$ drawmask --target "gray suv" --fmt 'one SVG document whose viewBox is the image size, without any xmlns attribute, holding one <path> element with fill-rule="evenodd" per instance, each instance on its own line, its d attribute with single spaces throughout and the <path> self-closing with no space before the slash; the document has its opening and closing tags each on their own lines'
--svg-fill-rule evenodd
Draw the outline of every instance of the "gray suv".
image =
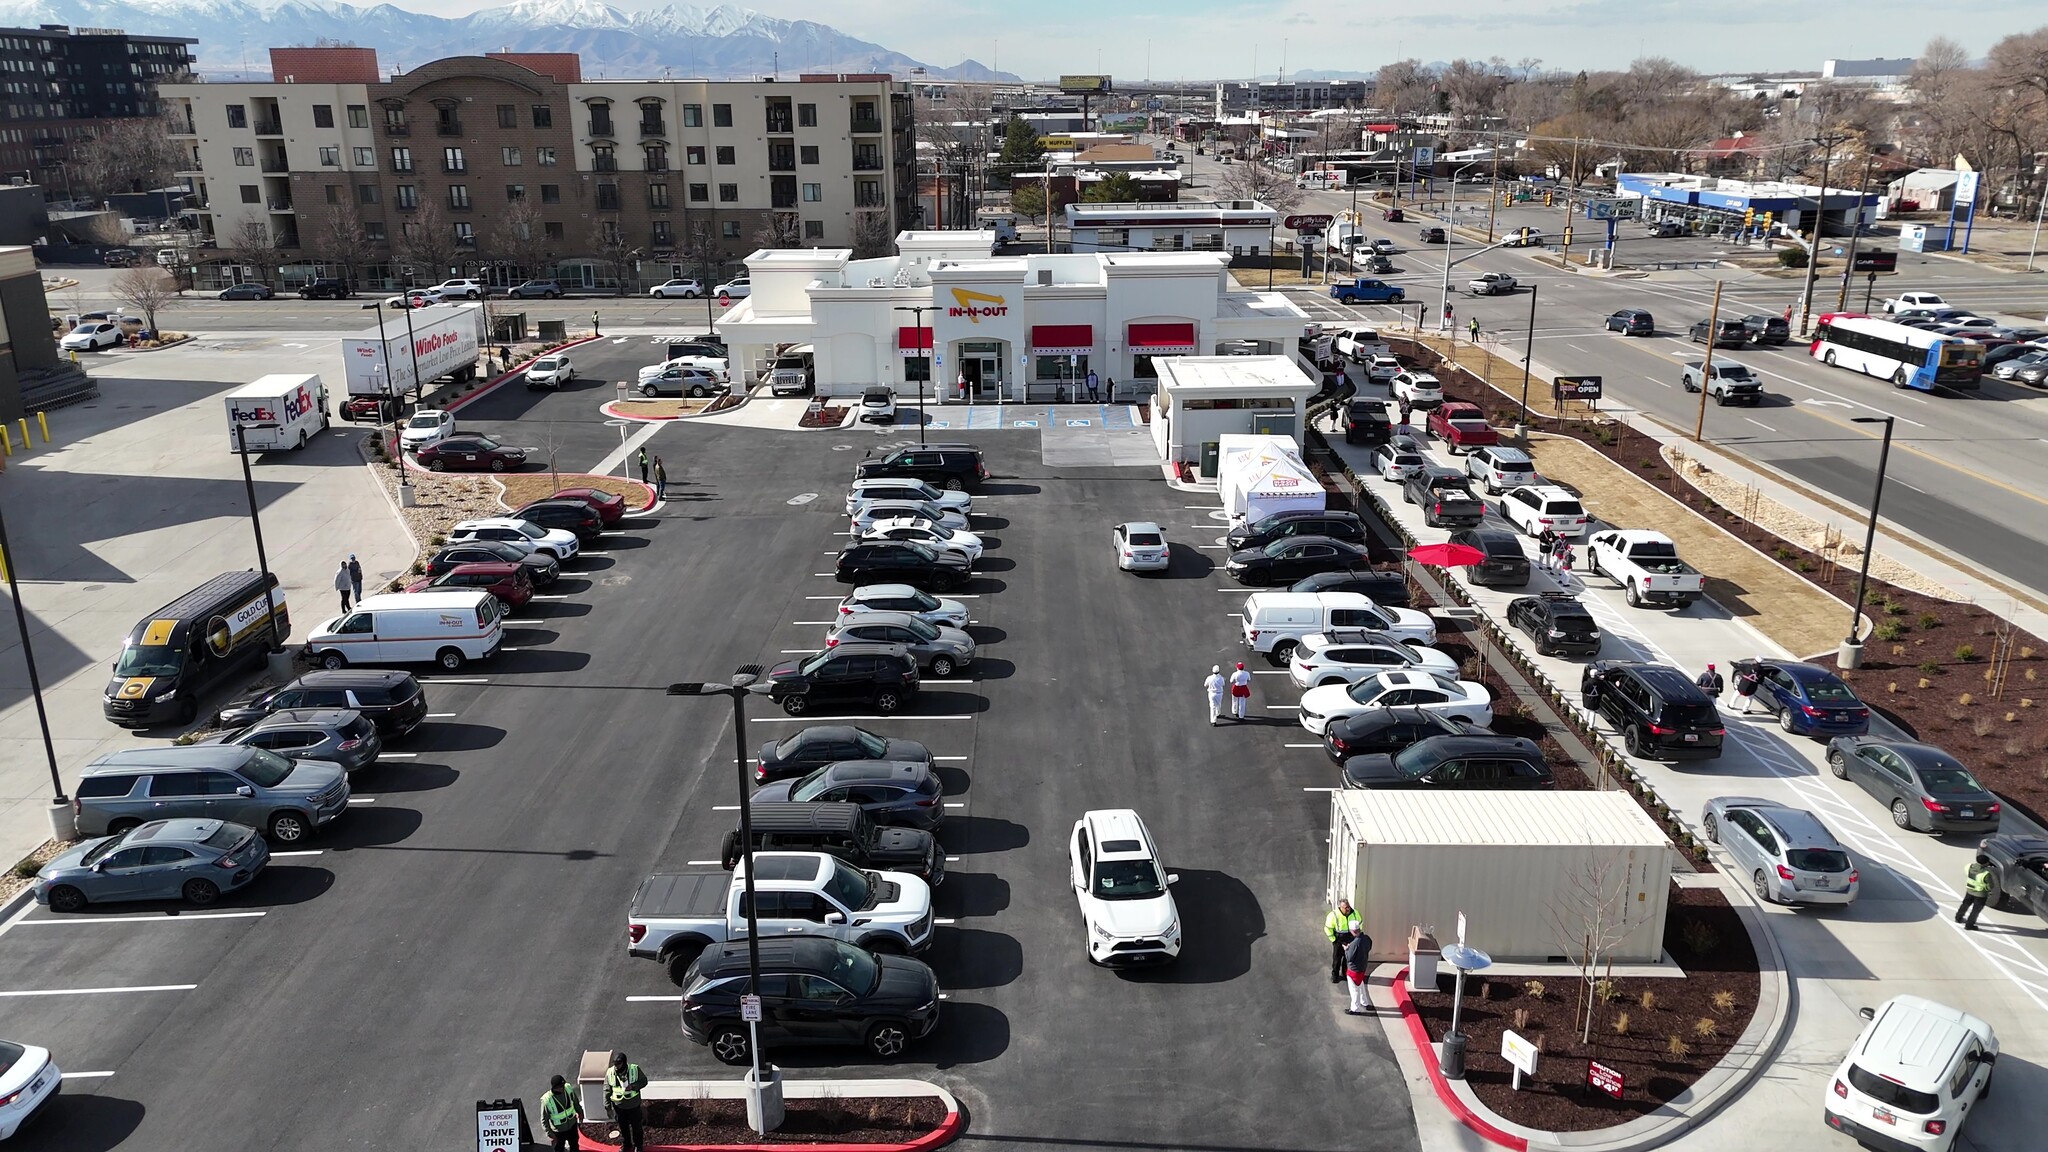
<svg viewBox="0 0 2048 1152">
<path fill-rule="evenodd" d="M 75 833 L 81 838 L 118 834 L 148 821 L 179 818 L 223 820 L 262 829 L 273 844 L 292 844 L 303 840 L 314 828 L 329 823 L 346 809 L 351 794 L 343 767 L 324 761 L 294 761 L 265 749 L 223 744 L 124 750 L 100 757 L 87 765 L 74 792 Z"/>
<path fill-rule="evenodd" d="M 859 805 L 872 823 L 936 830 L 943 820 L 942 783 L 927 764 L 912 762 L 873 761 L 846 761 L 826 765 L 799 779 L 764 784 L 753 794 L 752 802 L 845 802 Z"/>
<path fill-rule="evenodd" d="M 229 744 L 266 749 L 293 760 L 325 761 L 340 765 L 351 774 L 376 763 L 383 742 L 369 718 L 348 709 L 293 709 L 276 712 L 244 729 L 207 738 L 204 744 Z"/>
<path fill-rule="evenodd" d="M 866 642 L 903 645 L 924 670 L 936 677 L 944 678 L 972 663 L 976 653 L 976 643 L 963 629 L 934 625 L 911 613 L 875 612 L 840 617 L 827 633 L 826 644 L 830 648 L 842 642 Z"/>
</svg>

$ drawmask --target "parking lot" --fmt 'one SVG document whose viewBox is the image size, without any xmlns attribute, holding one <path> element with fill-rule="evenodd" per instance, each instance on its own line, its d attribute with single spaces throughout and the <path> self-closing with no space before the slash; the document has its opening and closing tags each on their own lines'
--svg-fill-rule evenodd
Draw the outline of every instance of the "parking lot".
<svg viewBox="0 0 2048 1152">
<path fill-rule="evenodd" d="M 119 906 L 65 918 L 34 907 L 0 934 L 0 1034 L 46 1043 L 76 1078 L 38 1135 L 48 1148 L 183 1147 L 226 1133 L 260 1133 L 265 1148 L 454 1144 L 468 1136 L 476 1098 L 532 1095 L 587 1048 L 625 1048 L 657 1078 L 734 1075 L 678 1033 L 676 989 L 662 966 L 626 956 L 625 907 L 647 872 L 705 866 L 736 819 L 730 711 L 721 703 L 664 697 L 664 686 L 816 649 L 842 589 L 829 575 L 844 528 L 840 499 L 854 459 L 913 430 L 777 432 L 684 422 L 659 426 L 646 445 L 668 462 L 671 500 L 601 538 L 534 607 L 515 616 L 506 652 L 457 676 L 424 675 L 431 719 L 356 779 L 353 810 L 249 888 L 202 912 Z M 1336 775 L 1306 744 L 1274 676 L 1256 678 L 1252 724 L 1211 728 L 1200 686 L 1209 666 L 1241 654 L 1234 590 L 1214 568 L 1221 527 L 1209 500 L 1170 489 L 1155 469 L 1044 463 L 1101 459 L 1073 443 L 1127 433 L 1046 415 L 1046 428 L 973 431 L 995 476 L 977 499 L 975 524 L 992 548 L 964 595 L 982 655 L 963 677 L 927 685 L 905 714 L 853 722 L 930 745 L 946 786 L 947 879 L 934 898 L 941 927 L 927 957 L 948 995 L 937 1030 L 893 1066 L 832 1050 L 770 1051 L 795 1076 L 923 1075 L 955 1091 L 972 1113 L 967 1146 L 1414 1147 L 1404 1088 L 1376 1023 L 1345 1018 L 1321 936 L 1327 789 Z M 1177 965 L 1115 972 L 1086 963 L 1064 844 L 1083 810 L 1129 806 L 1143 814 L 1172 872 L 1187 943 Z M 529 445 L 551 438 L 564 467 L 591 468 L 631 435 L 596 411 L 614 380 L 656 357 L 645 336 L 572 351 L 587 380 L 560 396 L 505 388 L 463 409 L 463 423 Z M 1120 519 L 1156 519 L 1175 543 L 1173 570 L 1155 578 L 1116 571 L 1107 529 Z M 753 745 L 796 729 L 763 699 L 751 704 Z"/>
</svg>

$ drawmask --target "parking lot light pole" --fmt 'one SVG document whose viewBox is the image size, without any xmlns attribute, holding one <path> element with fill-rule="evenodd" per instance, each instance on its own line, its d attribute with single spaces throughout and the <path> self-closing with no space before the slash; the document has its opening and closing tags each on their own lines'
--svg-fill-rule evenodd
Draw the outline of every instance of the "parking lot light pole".
<svg viewBox="0 0 2048 1152">
<path fill-rule="evenodd" d="M 1529 325 L 1525 340 L 1525 354 L 1523 358 L 1523 374 L 1521 404 L 1522 414 L 1522 425 L 1527 428 L 1530 422 L 1528 399 L 1531 380 L 1531 367 L 1533 360 L 1533 342 L 1537 311 L 1537 284 L 1531 283 Z"/>
<path fill-rule="evenodd" d="M 1862 662 L 1862 644 L 1858 637 L 1867 588 L 1868 575 L 1895 421 L 1893 416 L 1852 417 L 1852 422 L 1862 424 L 1880 423 L 1884 426 L 1879 458 L 1869 512 L 1849 632 L 1838 653 L 1838 667 L 1845 669 L 1861 668 Z"/>
<path fill-rule="evenodd" d="M 924 329 L 922 318 L 923 312 L 937 310 L 935 305 L 897 306 L 893 311 L 914 313 L 914 337 L 917 351 L 928 351 L 924 347 Z M 927 365 L 926 374 L 928 379 L 920 384 L 919 405 L 919 442 L 922 447 L 926 442 L 926 423 L 925 398 L 926 384 L 935 385 L 937 381 L 930 379 L 933 369 L 933 357 L 928 354 L 924 357 Z"/>
<path fill-rule="evenodd" d="M 379 363 L 385 395 L 392 403 L 378 403 L 378 424 L 380 439 L 383 435 L 385 410 L 389 407 L 394 429 L 396 424 L 398 397 L 391 392 L 391 375 L 388 357 L 388 341 L 385 330 L 383 301 L 373 301 L 360 306 L 366 310 L 372 310 L 376 313 L 379 332 Z M 401 507 L 415 507 L 416 498 L 404 460 L 402 444 L 394 442 L 393 450 L 398 453 L 399 473 L 399 493 Z M 417 377 L 417 365 L 415 359 L 415 374 Z"/>
<path fill-rule="evenodd" d="M 53 789 L 50 811 L 53 838 L 61 840 L 70 838 L 73 833 L 67 828 L 60 831 L 60 825 L 68 822 L 68 804 L 54 752 L 54 746 L 18 582 L 18 559 L 12 552 L 7 540 L 4 522 L 4 514 L 0 514 L 0 568 L 4 568 L 22 646 Z"/>
<path fill-rule="evenodd" d="M 733 704 L 744 894 L 743 909 L 748 947 L 750 994 L 759 997 L 760 969 L 751 823 L 751 790 L 749 786 L 745 704 L 748 694 L 766 692 L 761 665 L 748 663 L 735 670 L 731 682 L 675 682 L 665 690 L 668 696 L 729 696 Z M 770 1083 L 763 1083 L 763 1065 L 757 1022 L 749 1021 L 750 1070 L 747 1078 L 750 1121 L 755 1122 L 755 1131 L 764 1134 L 779 1127 L 782 1120 L 782 1096 L 779 1078 Z"/>
</svg>

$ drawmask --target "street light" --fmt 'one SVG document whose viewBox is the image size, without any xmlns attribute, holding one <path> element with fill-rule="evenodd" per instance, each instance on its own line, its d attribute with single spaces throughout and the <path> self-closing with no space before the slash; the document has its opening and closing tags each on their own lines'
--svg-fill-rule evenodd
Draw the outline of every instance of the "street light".
<svg viewBox="0 0 2048 1152">
<path fill-rule="evenodd" d="M 761 680 L 762 666 L 750 663 L 736 669 L 730 682 L 676 682 L 665 689 L 668 696 L 729 696 L 733 703 L 739 795 L 740 831 L 744 892 L 743 910 L 748 946 L 750 994 L 758 1000 L 761 983 L 751 825 L 751 790 L 749 786 L 745 704 L 746 695 L 767 692 L 768 685 Z M 751 1067 L 746 1077 L 749 1120 L 755 1131 L 764 1134 L 779 1127 L 782 1120 L 782 1092 L 779 1072 L 771 1067 L 768 1081 L 763 1083 L 763 1063 L 758 1032 L 758 1020 L 748 1020 Z"/>
<path fill-rule="evenodd" d="M 935 311 L 937 306 L 922 305 L 918 306 L 896 306 L 893 311 L 914 313 L 914 338 L 918 351 L 935 352 L 935 342 L 931 348 L 926 348 L 922 315 L 926 311 Z M 931 378 L 934 367 L 934 357 L 928 354 L 925 358 L 927 362 L 927 381 L 920 384 L 919 403 L 919 442 L 922 447 L 926 441 L 925 384 L 936 384 Z"/>
<path fill-rule="evenodd" d="M 1838 653 L 1838 667 L 1845 669 L 1860 668 L 1862 663 L 1862 644 L 1858 637 L 1867 586 L 1867 582 L 1891 442 L 1895 423 L 1895 417 L 1887 415 L 1879 417 L 1853 417 L 1852 422 L 1860 424 L 1880 424 L 1884 425 L 1880 453 L 1868 517 L 1866 532 L 1849 632 Z"/>
<path fill-rule="evenodd" d="M 388 339 L 385 332 L 383 300 L 375 300 L 361 305 L 362 309 L 375 311 L 379 330 L 379 363 L 385 398 L 391 403 L 378 403 L 380 439 L 383 435 L 385 410 L 389 407 L 392 421 L 395 426 L 398 397 L 391 392 L 392 380 L 388 357 Z M 399 493 L 401 507 L 415 507 L 416 497 L 403 457 L 403 445 L 399 444 L 394 447 L 399 454 Z M 416 380 L 418 372 L 415 346 L 413 363 Z"/>
<path fill-rule="evenodd" d="M 53 797 L 49 809 L 52 837 L 60 841 L 72 838 L 76 832 L 70 825 L 69 805 L 61 780 L 36 663 L 17 578 L 18 558 L 11 551 L 5 534 L 4 515 L 0 515 L 0 568 L 4 568 L 21 642 L 53 789 Z"/>
<path fill-rule="evenodd" d="M 1457 182 L 1464 171 L 1477 165 L 1476 161 L 1462 166 L 1454 171 L 1450 178 L 1451 184 L 1446 221 L 1441 306 L 1446 311 L 1440 312 L 1440 323 L 1446 329 L 1452 329 L 1452 339 L 1455 340 L 1455 332 L 1452 325 L 1444 324 L 1441 318 L 1449 315 L 1452 260 L 1451 253 L 1454 246 L 1456 221 L 1455 217 Z"/>
</svg>

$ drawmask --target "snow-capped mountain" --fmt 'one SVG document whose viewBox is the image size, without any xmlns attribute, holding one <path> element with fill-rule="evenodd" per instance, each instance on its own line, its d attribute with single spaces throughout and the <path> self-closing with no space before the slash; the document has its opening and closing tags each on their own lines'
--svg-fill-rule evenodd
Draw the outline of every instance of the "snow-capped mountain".
<svg viewBox="0 0 2048 1152">
<path fill-rule="evenodd" d="M 523 0 L 453 19 L 382 5 L 364 7 L 319 0 L 0 0 L 0 25 L 33 27 L 42 23 L 122 28 L 132 33 L 189 36 L 200 40 L 195 50 L 202 73 L 267 71 L 267 48 L 335 41 L 376 48 L 382 65 L 410 67 L 444 56 L 491 51 L 574 51 L 583 55 L 585 76 L 648 76 L 662 74 L 733 77 L 806 72 L 876 72 L 981 81 L 1015 82 L 970 59 L 952 67 L 935 67 L 813 21 L 780 19 L 730 5 L 702 8 L 680 4 L 632 13 L 595 0 Z"/>
</svg>

